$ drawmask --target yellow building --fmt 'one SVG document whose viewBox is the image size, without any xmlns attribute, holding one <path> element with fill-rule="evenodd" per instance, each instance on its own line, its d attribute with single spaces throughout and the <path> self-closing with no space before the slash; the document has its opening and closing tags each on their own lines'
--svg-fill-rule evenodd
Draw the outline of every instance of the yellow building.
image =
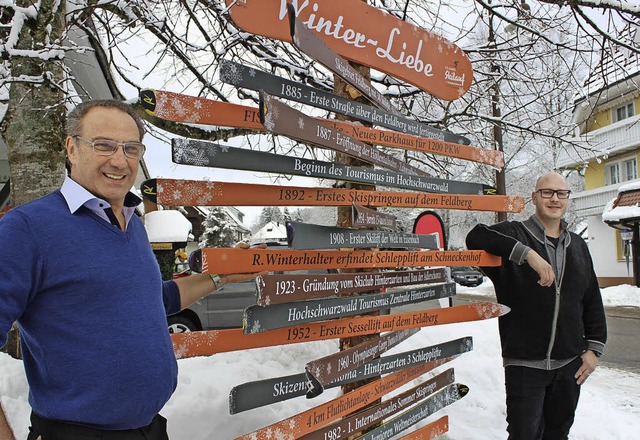
<svg viewBox="0 0 640 440">
<path fill-rule="evenodd" d="M 562 152 L 558 160 L 558 167 L 562 169 L 578 169 L 584 177 L 584 191 L 571 196 L 576 213 L 588 219 L 588 243 L 601 287 L 626 283 L 633 284 L 633 270 L 626 260 L 631 246 L 626 246 L 619 231 L 611 228 L 602 221 L 604 207 L 617 196 L 619 187 L 636 185 L 640 188 L 638 165 L 640 161 L 640 58 L 638 54 L 622 48 L 612 56 L 606 56 L 584 86 L 583 94 L 574 101 L 574 120 L 579 130 L 573 146 Z M 636 28 L 634 42 L 640 44 L 640 29 Z"/>
</svg>

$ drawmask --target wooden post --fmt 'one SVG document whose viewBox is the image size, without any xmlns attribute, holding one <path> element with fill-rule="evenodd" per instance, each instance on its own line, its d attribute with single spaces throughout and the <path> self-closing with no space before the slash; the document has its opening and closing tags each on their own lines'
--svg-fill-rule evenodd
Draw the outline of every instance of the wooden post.
<svg viewBox="0 0 640 440">
<path fill-rule="evenodd" d="M 337 76 L 334 76 L 334 94 L 358 101 L 367 102 L 357 90 Z M 341 351 L 348 349 L 361 343 L 367 341 L 380 338 L 380 334 L 373 334 L 371 335 L 360 336 L 345 338 L 341 338 L 339 343 Z M 352 226 L 352 208 L 348 206 L 346 207 L 338 207 L 337 212 L 337 222 L 339 227 L 348 227 Z M 371 164 L 336 151 L 335 162 L 347 165 L 374 168 Z M 381 377 L 377 376 L 367 379 L 347 384 L 341 386 L 343 393 L 347 393 L 366 384 L 375 381 Z M 375 185 L 370 185 L 348 182 L 344 182 L 343 187 L 352 189 L 371 190 L 376 190 Z M 367 78 L 370 78 L 370 68 L 354 63 L 350 63 L 358 72 Z M 338 114 L 336 119 L 349 121 L 354 119 Z M 382 399 L 378 399 L 368 404 L 367 408 L 380 403 Z M 366 269 L 352 269 L 344 271 L 371 271 Z M 380 426 L 380 424 L 371 427 L 364 431 L 366 432 Z M 380 315 L 380 311 L 367 313 L 371 315 Z M 347 438 L 355 438 L 361 433 L 357 433 Z"/>
</svg>

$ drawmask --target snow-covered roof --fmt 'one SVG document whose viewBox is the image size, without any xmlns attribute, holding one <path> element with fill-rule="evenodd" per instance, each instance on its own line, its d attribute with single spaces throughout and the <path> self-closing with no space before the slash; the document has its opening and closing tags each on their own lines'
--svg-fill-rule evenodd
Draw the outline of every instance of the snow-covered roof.
<svg viewBox="0 0 640 440">
<path fill-rule="evenodd" d="M 635 52 L 625 47 L 617 46 L 610 50 L 604 51 L 596 69 L 592 71 L 584 84 L 584 91 L 586 95 L 593 95 L 640 72 L 640 56 Z M 640 28 L 636 25 L 630 24 L 620 34 L 619 39 L 627 41 L 632 45 L 636 45 L 640 43 Z"/>
<path fill-rule="evenodd" d="M 163 242 L 186 242 L 192 227 L 191 223 L 185 218 L 183 214 L 175 210 L 150 211 L 144 215 L 145 228 L 149 237 L 150 242 L 154 243 Z"/>
<path fill-rule="evenodd" d="M 640 182 L 635 182 L 619 187 L 617 197 L 608 202 L 604 209 L 602 216 L 603 221 L 613 227 L 626 226 L 622 223 L 635 223 L 640 222 Z"/>
<path fill-rule="evenodd" d="M 567 168 L 582 167 L 593 159 L 620 154 L 637 149 L 640 142 L 640 128 L 638 124 L 638 116 L 627 118 L 587 133 L 589 120 L 595 113 L 612 109 L 627 103 L 632 99 L 640 95 L 640 54 L 622 46 L 617 46 L 602 52 L 601 60 L 585 82 L 581 93 L 574 98 L 573 121 L 578 128 L 574 142 L 577 146 L 570 146 L 560 151 L 557 161 L 557 168 Z M 617 37 L 621 40 L 626 41 L 631 45 L 640 45 L 640 26 L 630 25 Z"/>
<path fill-rule="evenodd" d="M 624 47 L 617 47 L 602 52 L 601 60 L 584 83 L 582 93 L 575 98 L 574 122 L 580 126 L 584 132 L 584 125 L 597 106 L 602 110 L 616 106 L 639 93 L 640 73 L 640 54 Z M 629 41 L 631 45 L 640 45 L 640 27 L 633 25 L 629 25 L 618 38 L 625 41 Z"/>
<path fill-rule="evenodd" d="M 284 223 L 274 222 L 273 221 L 268 223 L 264 226 L 251 237 L 251 242 L 268 242 L 287 241 L 287 236 L 286 227 Z"/>
</svg>

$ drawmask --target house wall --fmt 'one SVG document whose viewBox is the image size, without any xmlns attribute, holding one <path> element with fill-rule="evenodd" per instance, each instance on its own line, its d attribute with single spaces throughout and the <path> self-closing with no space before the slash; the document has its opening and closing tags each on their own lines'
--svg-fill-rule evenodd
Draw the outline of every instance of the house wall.
<svg viewBox="0 0 640 440">
<path fill-rule="evenodd" d="M 623 156 L 611 157 L 606 160 L 602 161 L 593 160 L 588 162 L 588 166 L 585 170 L 584 183 L 585 181 L 585 190 L 602 187 L 606 185 L 605 170 L 607 163 L 618 160 Z M 587 126 L 587 133 L 612 124 L 612 111 L 615 106 L 601 110 L 590 117 Z M 640 113 L 640 95 L 634 99 L 634 107 L 636 115 Z M 636 153 L 636 162 L 638 163 L 638 156 Z"/>
<path fill-rule="evenodd" d="M 587 132 L 593 131 L 604 127 L 613 123 L 613 116 L 612 109 L 618 106 L 614 106 L 612 107 L 608 107 L 599 111 L 589 118 L 587 125 Z M 640 96 L 637 96 L 633 99 L 634 105 L 635 115 L 640 114 Z"/>
<path fill-rule="evenodd" d="M 611 114 L 611 110 L 607 109 L 599 112 L 590 118 L 587 127 L 587 132 L 593 131 L 611 124 L 612 123 Z"/>
<path fill-rule="evenodd" d="M 593 161 L 588 162 L 588 166 L 585 170 L 584 179 L 585 190 L 588 190 L 600 187 L 605 186 L 605 182 L 604 163 L 599 163 L 595 160 L 591 160 Z"/>
<path fill-rule="evenodd" d="M 588 243 L 596 274 L 600 287 L 605 287 L 622 284 L 634 284 L 632 268 L 630 264 L 630 274 L 628 276 L 626 262 L 618 260 L 617 251 L 615 244 L 616 237 L 614 229 L 605 224 L 602 220 L 601 215 L 590 216 L 587 220 L 588 224 L 589 239 Z"/>
<path fill-rule="evenodd" d="M 588 162 L 588 166 L 585 170 L 584 177 L 585 190 L 588 190 L 602 187 L 606 185 L 605 169 L 608 163 L 609 164 L 623 159 L 626 160 L 635 156 L 637 165 L 640 164 L 640 156 L 637 151 L 636 153 L 626 153 L 621 155 L 608 157 L 606 160 L 601 160 L 599 164 L 598 161 L 594 160 Z M 640 177 L 640 172 L 638 174 Z"/>
</svg>

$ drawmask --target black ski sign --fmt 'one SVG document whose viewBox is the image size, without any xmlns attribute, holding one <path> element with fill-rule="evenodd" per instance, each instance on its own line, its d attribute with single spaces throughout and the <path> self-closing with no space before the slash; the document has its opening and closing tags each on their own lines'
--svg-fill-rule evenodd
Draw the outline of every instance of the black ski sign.
<svg viewBox="0 0 640 440">
<path fill-rule="evenodd" d="M 172 161 L 178 164 L 264 172 L 330 179 L 435 193 L 478 194 L 489 194 L 494 192 L 495 188 L 483 184 L 442 179 L 373 168 L 361 167 L 276 154 L 221 145 L 212 142 L 188 139 L 172 139 Z"/>
<path fill-rule="evenodd" d="M 260 90 L 260 115 L 261 121 L 266 129 L 274 133 L 334 150 L 373 164 L 398 172 L 420 175 L 426 175 L 425 171 L 412 166 L 401 160 L 380 151 L 373 146 L 360 141 L 335 129 L 331 128 L 315 119 L 287 105 L 265 92 Z"/>
<path fill-rule="evenodd" d="M 450 297 L 455 295 L 455 283 L 445 283 L 421 288 L 386 293 L 314 300 L 292 303 L 278 304 L 264 307 L 260 306 L 250 306 L 245 309 L 243 317 L 244 334 L 253 334 L 301 324 L 351 316 L 384 309 L 436 299 Z"/>
<path fill-rule="evenodd" d="M 220 64 L 220 80 L 228 84 L 257 91 L 262 90 L 272 95 L 342 114 L 367 122 L 401 132 L 464 145 L 470 145 L 470 140 L 466 137 L 432 127 L 424 123 L 418 122 L 406 117 L 395 115 L 372 106 L 356 102 L 330 93 L 270 74 L 260 70 L 227 60 L 223 60 Z"/>
<path fill-rule="evenodd" d="M 473 344 L 471 336 L 390 356 L 375 359 L 342 376 L 335 381 L 323 387 L 327 389 L 389 373 L 425 363 L 438 363 L 434 368 L 447 362 L 460 355 L 473 350 Z M 321 393 L 322 389 L 314 389 L 305 372 L 297 374 L 244 383 L 233 388 L 230 393 L 230 413 L 233 414 L 302 396 L 314 397 Z"/>
<path fill-rule="evenodd" d="M 400 115 L 400 112 L 385 98 L 383 94 L 373 87 L 368 79 L 363 76 L 349 64 L 346 60 L 336 53 L 302 22 L 296 18 L 294 13 L 290 9 L 289 16 L 291 22 L 292 37 L 293 44 L 303 52 L 322 64 L 360 92 L 370 101 L 374 104 L 392 114 Z"/>
<path fill-rule="evenodd" d="M 336 380 L 341 376 L 372 360 L 376 357 L 385 352 L 419 331 L 419 329 L 407 329 L 409 330 L 389 332 L 377 338 L 373 338 L 365 341 L 355 346 L 310 362 L 305 365 L 305 372 L 313 377 L 312 381 L 315 380 L 324 386 Z"/>
<path fill-rule="evenodd" d="M 446 281 L 446 271 L 442 268 L 424 270 L 380 272 L 327 274 L 273 274 L 257 276 L 256 283 L 258 296 L 257 305 L 264 306 L 320 298 L 373 291 L 385 288 L 416 284 L 440 283 Z"/>
<path fill-rule="evenodd" d="M 405 249 L 409 248 L 434 249 L 440 249 L 438 234 L 417 234 L 370 230 L 362 230 L 325 226 L 289 221 L 286 226 L 288 244 L 290 248 L 303 250 L 316 249 L 367 248 Z"/>
<path fill-rule="evenodd" d="M 395 216 L 377 211 L 354 203 L 352 206 L 352 225 L 355 227 L 376 227 L 386 229 L 393 231 L 397 230 L 397 219 Z"/>
<path fill-rule="evenodd" d="M 307 392 L 307 396 L 314 396 L 320 394 L 324 388 L 332 386 L 334 383 L 346 380 L 358 380 L 365 379 L 400 369 L 406 368 L 423 363 L 449 358 L 472 350 L 473 346 L 473 342 L 471 337 L 464 337 L 437 345 L 418 349 L 374 359 L 367 363 L 355 369 L 345 373 L 333 382 L 329 384 L 324 385 L 306 370 L 306 374 L 309 388 Z M 316 365 L 318 369 L 323 370 L 322 365 Z"/>
</svg>

